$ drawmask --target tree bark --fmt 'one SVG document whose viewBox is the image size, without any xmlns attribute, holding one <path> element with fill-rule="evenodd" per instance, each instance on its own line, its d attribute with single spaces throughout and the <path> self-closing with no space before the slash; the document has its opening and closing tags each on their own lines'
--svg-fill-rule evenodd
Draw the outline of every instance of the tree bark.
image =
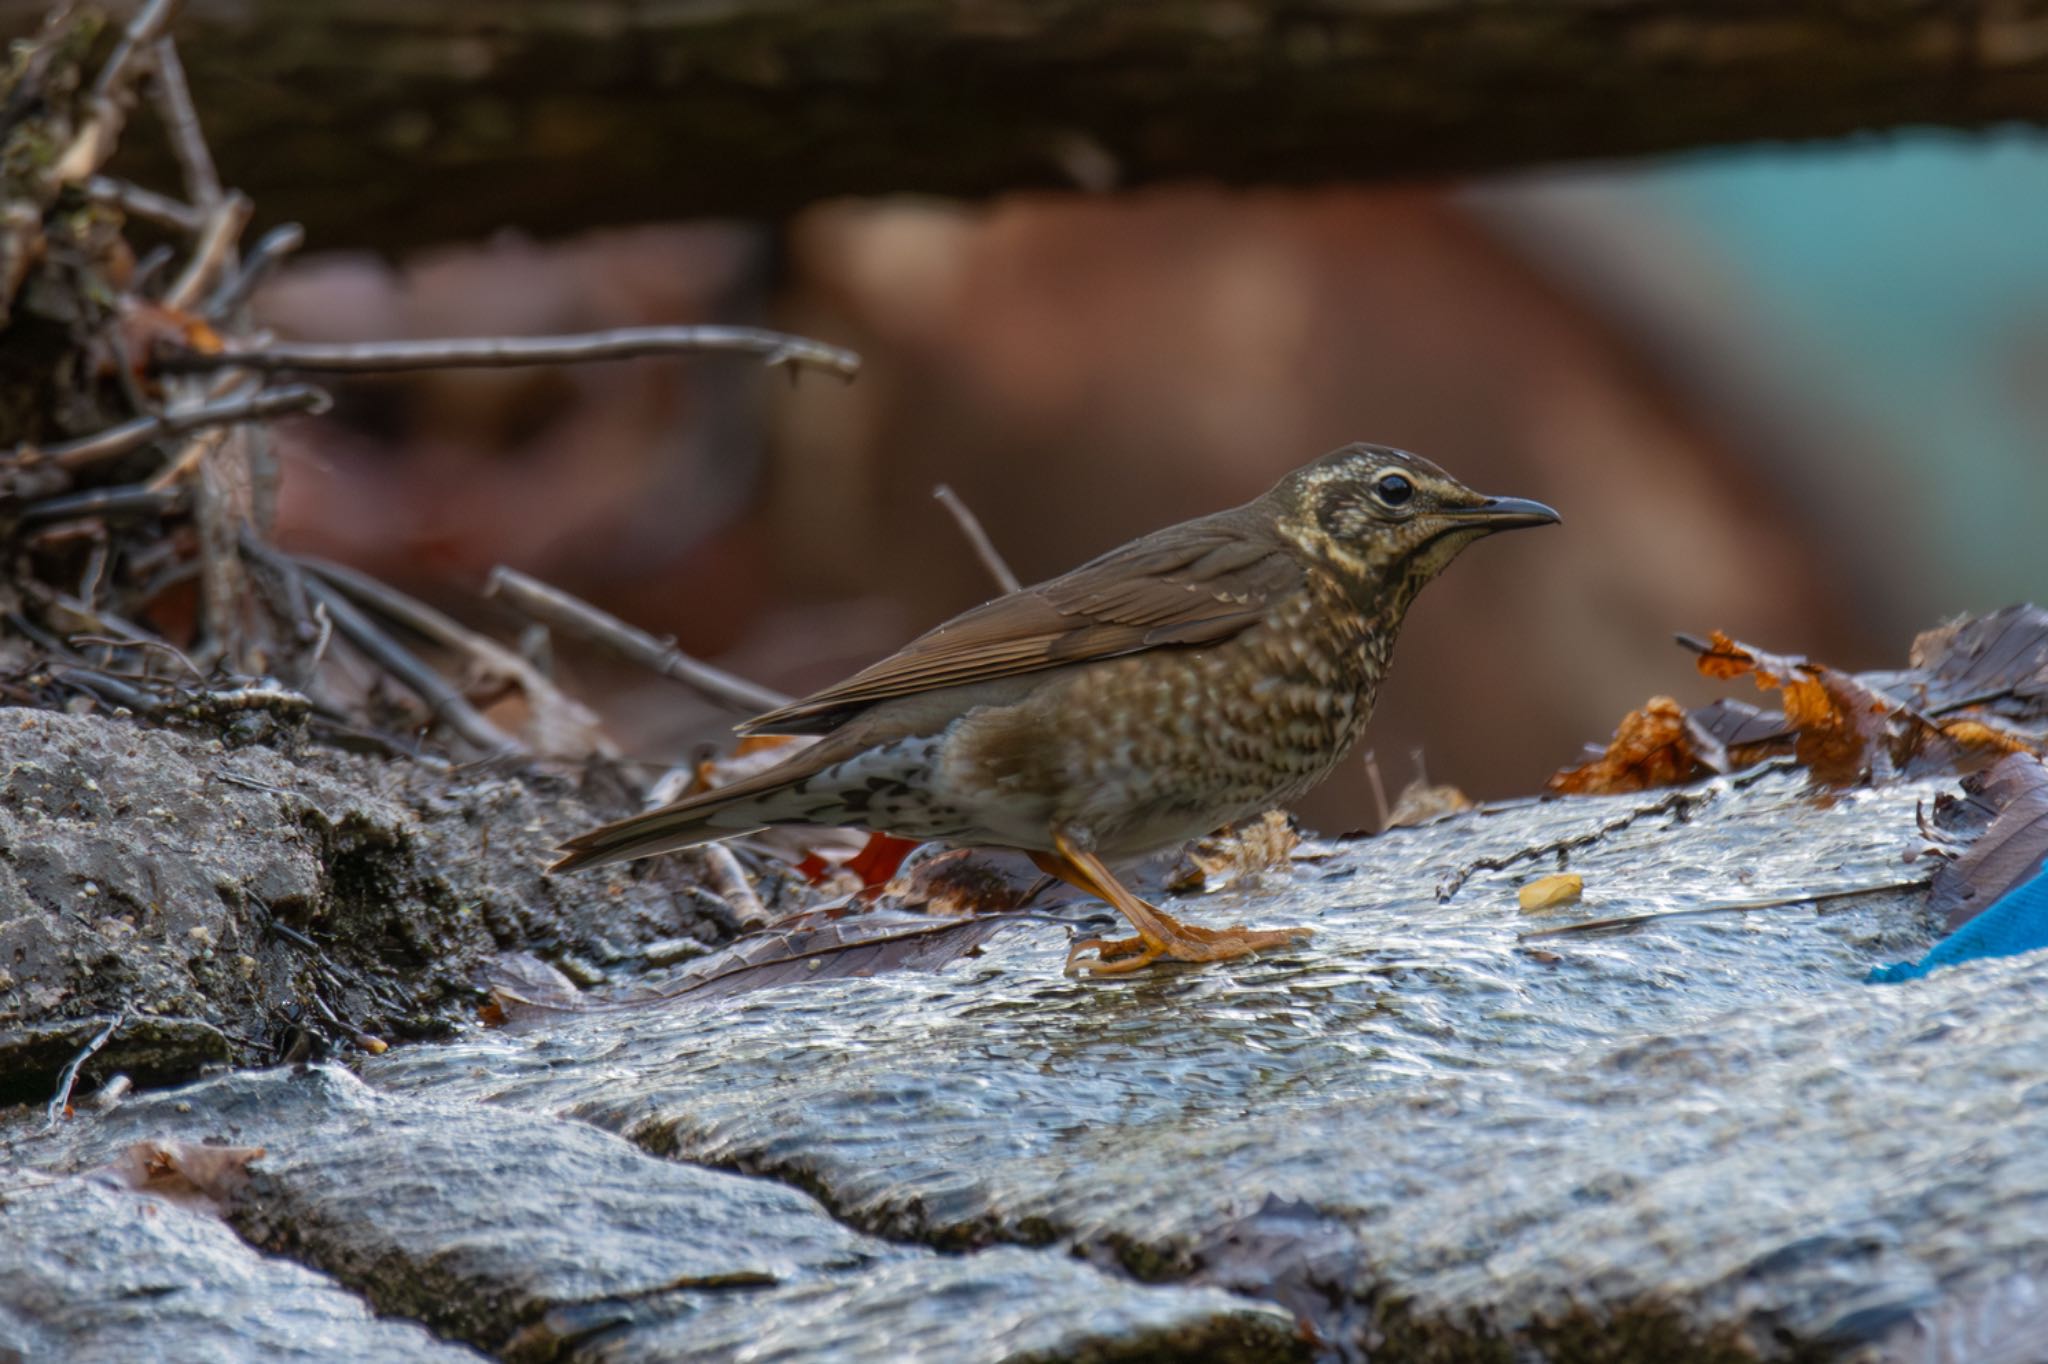
<svg viewBox="0 0 2048 1364">
<path fill-rule="evenodd" d="M 641 0 L 189 0 L 175 32 L 224 176 L 254 197 L 266 217 L 304 220 L 320 244 L 396 245 L 471 236 L 509 224 L 546 234 L 600 224 L 706 215 L 774 215 L 827 195 L 914 192 L 975 196 L 1023 188 L 1135 186 L 1190 177 L 1261 186 L 1438 176 L 1757 140 L 1827 137 L 1906 124 L 1968 126 L 2048 118 L 2048 0 L 1301 0 L 753 0 L 652 4 Z M 0 0 L 0 29 L 26 32 L 45 0 Z M 168 184 L 161 149 L 129 148 L 134 173 Z"/>
</svg>

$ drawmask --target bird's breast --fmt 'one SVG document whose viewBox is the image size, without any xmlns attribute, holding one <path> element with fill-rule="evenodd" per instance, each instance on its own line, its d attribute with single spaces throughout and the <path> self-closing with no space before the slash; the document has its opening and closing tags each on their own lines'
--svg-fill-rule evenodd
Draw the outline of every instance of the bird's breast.
<svg viewBox="0 0 2048 1364">
<path fill-rule="evenodd" d="M 1093 833 L 1104 850 L 1145 851 L 1175 843 L 1296 797 L 1320 781 L 1364 732 L 1385 660 L 1355 611 L 1330 611 L 1311 593 L 1291 595 L 1267 620 L 1224 643 L 1208 647 L 1156 649 L 1076 666 L 1044 679 L 1013 705 L 983 708 L 968 713 L 948 737 L 946 766 L 949 786 L 971 803 Z"/>
</svg>

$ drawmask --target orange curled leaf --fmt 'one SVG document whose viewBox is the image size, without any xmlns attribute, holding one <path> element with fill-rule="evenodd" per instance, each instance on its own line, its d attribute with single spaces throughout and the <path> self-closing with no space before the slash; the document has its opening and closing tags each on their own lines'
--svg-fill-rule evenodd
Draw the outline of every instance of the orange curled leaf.
<svg viewBox="0 0 2048 1364">
<path fill-rule="evenodd" d="M 1603 755 L 1576 768 L 1559 771 L 1548 780 L 1548 789 L 1563 794 L 1620 794 L 1679 784 L 1701 775 L 1702 767 L 1683 707 L 1669 696 L 1658 696 L 1623 719 Z"/>
<path fill-rule="evenodd" d="M 1942 732 L 1964 749 L 1973 753 L 2009 754 L 2034 751 L 2028 737 L 1975 718 L 1963 717 L 1942 724 Z"/>
<path fill-rule="evenodd" d="M 1704 675 L 1725 680 L 1751 674 L 1760 688 L 1780 690 L 1786 725 L 1794 731 L 1794 753 L 1800 763 L 1825 785 L 1848 786 L 1867 779 L 1890 777 L 1921 755 L 1952 763 L 1955 747 L 1919 714 L 1859 678 L 1798 657 L 1771 654 L 1751 648 L 1717 631 L 1696 664 Z"/>
</svg>

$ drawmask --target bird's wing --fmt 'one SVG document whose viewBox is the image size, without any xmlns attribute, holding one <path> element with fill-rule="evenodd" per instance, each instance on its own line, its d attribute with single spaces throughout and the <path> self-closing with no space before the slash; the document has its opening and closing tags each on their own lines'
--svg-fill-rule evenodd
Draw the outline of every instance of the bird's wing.
<svg viewBox="0 0 2048 1364">
<path fill-rule="evenodd" d="M 887 699 L 1171 645 L 1190 646 L 1219 643 L 1259 622 L 1273 601 L 1300 586 L 1304 572 L 1279 539 L 1235 511 L 1155 532 L 1050 581 L 1003 596 L 952 619 L 851 678 L 740 726 L 743 733 L 812 734 L 828 732 L 862 709 Z"/>
</svg>

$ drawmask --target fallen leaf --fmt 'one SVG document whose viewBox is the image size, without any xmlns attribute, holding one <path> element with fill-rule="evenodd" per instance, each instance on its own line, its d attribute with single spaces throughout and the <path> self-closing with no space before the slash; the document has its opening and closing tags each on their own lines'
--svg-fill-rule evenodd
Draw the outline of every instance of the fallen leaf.
<svg viewBox="0 0 2048 1364">
<path fill-rule="evenodd" d="M 1658 696 L 1624 718 L 1601 756 L 1580 766 L 1558 772 L 1547 783 L 1550 790 L 1563 794 L 1619 794 L 1684 783 L 1705 774 L 1684 707 L 1668 696 Z"/>
<path fill-rule="evenodd" d="M 528 952 L 503 952 L 483 969 L 483 985 L 491 997 L 479 1012 L 486 1026 L 501 1027 L 583 1010 L 586 1002 L 580 990 L 562 971 Z"/>
<path fill-rule="evenodd" d="M 878 975 L 901 970 L 935 971 L 971 952 L 1005 926 L 1034 920 L 1036 916 L 1013 913 L 942 919 L 892 912 L 873 912 L 784 931 L 773 931 L 747 938 L 717 954 L 694 962 L 678 974 L 679 985 L 637 1002 L 715 999 L 782 984 Z"/>
<path fill-rule="evenodd" d="M 1960 619 L 1915 639 L 1906 670 L 1850 674 L 1798 656 L 1767 653 L 1717 632 L 1709 642 L 1680 635 L 1680 642 L 1697 653 L 1699 671 L 1717 679 L 1749 678 L 1784 698 L 1783 710 L 1765 710 L 1728 697 L 1689 712 L 1663 696 L 1626 718 L 1605 751 L 1551 779 L 1551 789 L 1568 794 L 1622 792 L 1695 780 L 1709 773 L 1739 770 L 1790 752 L 1823 783 L 1840 786 L 1901 775 L 1968 772 L 2014 752 L 2048 752 L 2048 610 L 2025 603 L 1981 617 Z"/>
<path fill-rule="evenodd" d="M 879 832 L 872 832 L 859 852 L 845 862 L 844 869 L 859 877 L 862 892 L 871 896 L 878 894 L 895 876 L 909 854 L 921 845 L 918 841 L 900 838 Z"/>
<path fill-rule="evenodd" d="M 1916 758 L 1929 757 L 1938 765 L 1952 766 L 1959 752 L 1929 719 L 1856 677 L 1796 656 L 1773 654 L 1745 645 L 1717 631 L 1696 662 L 1702 675 L 1725 680 L 1750 675 L 1760 689 L 1777 689 L 1783 698 L 1785 723 L 1794 733 L 1794 756 L 1821 782 L 1839 787 L 1896 776 Z"/>
<path fill-rule="evenodd" d="M 2016 754 L 1963 781 L 1966 799 L 1937 810 L 1936 819 L 1952 831 L 1967 828 L 1988 813 L 1992 816 L 1962 854 L 1951 856 L 1934 874 L 1929 907 L 1944 915 L 1949 930 L 1961 926 L 2014 888 L 2038 875 L 2048 863 L 2048 767 L 2034 755 Z"/>
<path fill-rule="evenodd" d="M 1387 828 L 1408 828 L 1419 827 L 1473 808 L 1475 803 L 1458 787 L 1447 784 L 1430 784 L 1425 777 L 1419 776 L 1410 781 L 1397 796 L 1386 822 Z"/>
<path fill-rule="evenodd" d="M 2048 706 L 2048 611 L 2030 603 L 2010 606 L 1982 617 L 1962 618 L 1916 637 L 1909 654 L 1911 672 L 1903 675 L 1873 675 L 1869 680 L 1911 701 L 1919 710 L 1940 715 L 1966 706 L 2014 703 L 2013 711 L 2037 715 Z"/>
<path fill-rule="evenodd" d="M 97 1172 L 126 1187 L 196 1209 L 218 1214 L 247 1183 L 250 1163 L 266 1154 L 263 1147 L 217 1146 L 198 1143 L 142 1141 L 128 1146 Z"/>
<path fill-rule="evenodd" d="M 1288 813 L 1271 809 L 1262 814 L 1206 836 L 1187 845 L 1165 879 L 1165 888 L 1180 894 L 1220 890 L 1242 877 L 1286 865 L 1301 838 Z"/>
<path fill-rule="evenodd" d="M 1722 698 L 1687 713 L 1687 727 L 1702 763 L 1721 772 L 1738 771 L 1773 757 L 1792 753 L 1794 733 L 1781 711 L 1766 710 L 1734 698 Z"/>
<path fill-rule="evenodd" d="M 1046 877 L 1022 853 L 990 849 L 956 849 L 921 858 L 899 873 L 886 889 L 891 900 L 933 915 L 969 915 L 1014 909 L 1022 905 L 1033 889 Z"/>
<path fill-rule="evenodd" d="M 1579 901 L 1583 895 L 1584 881 L 1580 874 L 1566 873 L 1542 877 L 1521 887 L 1518 893 L 1519 907 L 1525 912 L 1540 912 Z"/>
</svg>

